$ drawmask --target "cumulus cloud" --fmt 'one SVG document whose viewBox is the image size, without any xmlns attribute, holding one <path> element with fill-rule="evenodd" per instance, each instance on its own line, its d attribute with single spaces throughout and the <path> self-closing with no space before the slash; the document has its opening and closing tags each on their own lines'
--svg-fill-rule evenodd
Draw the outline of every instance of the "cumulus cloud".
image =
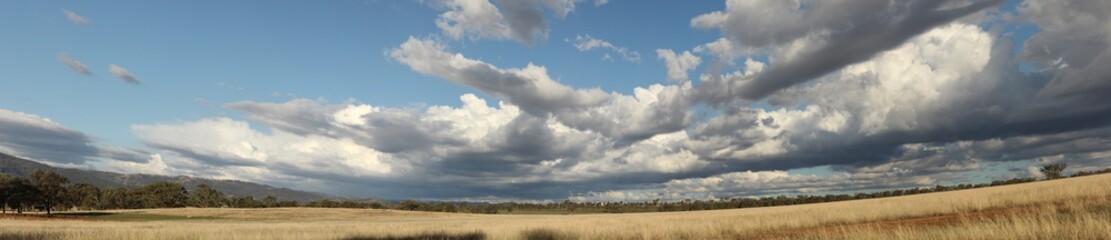
<svg viewBox="0 0 1111 240">
<path fill-rule="evenodd" d="M 62 53 L 58 55 L 58 61 L 66 65 L 75 72 L 81 75 L 91 76 L 92 74 L 84 64 L 79 61 L 72 59 L 68 54 Z"/>
<path fill-rule="evenodd" d="M 436 21 L 436 25 L 449 37 L 456 39 L 461 39 L 468 36 L 473 39 L 485 38 L 492 39 L 513 39 L 526 44 L 534 44 L 537 40 L 548 37 L 548 27 L 545 18 L 545 10 L 551 11 L 557 18 L 562 18 L 574 10 L 574 5 L 581 0 L 509 0 L 497 1 L 497 5 L 488 0 L 447 0 L 436 3 L 447 9 Z"/>
<path fill-rule="evenodd" d="M 523 69 L 502 69 L 484 62 L 467 58 L 461 54 L 448 52 L 446 46 L 436 40 L 411 38 L 398 48 L 391 50 L 389 55 L 418 72 L 472 87 L 494 96 L 506 99 L 510 103 L 537 117 L 545 118 L 551 115 L 556 117 L 561 123 L 576 129 L 597 132 L 619 141 L 621 146 L 651 137 L 657 134 L 678 131 L 685 127 L 692 119 L 689 97 L 691 86 L 687 83 L 669 86 L 652 86 L 648 88 L 636 88 L 632 96 L 604 92 L 599 89 L 575 89 L 555 81 L 548 75 L 546 67 L 529 64 Z"/>
<path fill-rule="evenodd" d="M 86 17 L 79 15 L 67 9 L 62 9 L 65 14 L 68 20 L 75 24 L 80 25 L 86 25 L 90 22 L 89 21 Z"/>
<path fill-rule="evenodd" d="M 689 80 L 688 75 L 690 71 L 698 67 L 701 62 L 701 58 L 693 54 L 689 51 L 685 51 L 679 54 L 677 54 L 673 51 L 669 49 L 657 49 L 657 54 L 658 58 L 664 60 L 667 70 L 667 79 L 671 81 L 685 82 Z"/>
<path fill-rule="evenodd" d="M 449 198 L 467 197 L 476 192 L 495 193 L 499 196 L 533 198 L 561 198 L 570 189 L 585 186 L 592 188 L 590 180 L 625 176 L 636 173 L 680 174 L 705 166 L 693 153 L 678 147 L 685 137 L 681 132 L 645 137 L 622 148 L 612 148 L 616 140 L 594 132 L 572 128 L 553 118 L 534 116 L 507 102 L 501 102 L 492 108 L 484 99 L 468 94 L 460 97 L 462 107 L 437 106 L 406 108 L 391 108 L 352 103 L 335 104 L 299 99 L 284 103 L 236 102 L 226 107 L 250 113 L 250 118 L 271 128 L 269 135 L 252 128 L 245 122 L 224 118 L 200 120 L 176 124 L 135 125 L 133 130 L 147 146 L 196 163 L 193 169 L 201 169 L 223 175 L 236 169 L 257 169 L 295 178 L 306 178 L 360 185 L 372 179 L 383 183 L 353 188 L 360 192 L 374 193 L 378 196 L 440 197 Z M 339 163 L 351 161 L 349 156 L 330 157 L 336 150 L 305 153 L 290 152 L 301 146 L 349 146 L 364 153 L 360 159 L 378 159 L 376 168 L 357 168 Z M 643 90 L 642 102 L 656 97 L 651 94 L 666 91 L 662 86 Z M 337 169 L 325 168 L 334 165 L 345 170 L 338 173 L 327 174 Z M 403 186 L 417 186 L 427 191 L 414 191 Z M 377 174 L 370 170 L 387 168 L 389 172 Z M 202 144 L 196 142 L 214 136 Z"/>
<path fill-rule="evenodd" d="M 128 83 L 133 84 L 140 84 L 139 80 L 128 70 L 115 64 L 109 64 L 109 71 L 115 76 Z"/>
<path fill-rule="evenodd" d="M 212 165 L 227 166 L 258 166 L 270 164 L 309 165 L 322 173 L 342 174 L 359 176 L 364 175 L 389 174 L 393 171 L 393 167 L 386 163 L 388 156 L 350 141 L 310 136 L 304 137 L 278 130 L 268 134 L 260 133 L 250 128 L 246 122 L 222 118 L 216 118 L 178 124 L 135 125 L 131 129 L 144 143 L 154 148 L 166 150 Z"/>
<path fill-rule="evenodd" d="M 998 4 L 1001 0 L 974 1 L 967 3 L 960 1 L 779 1 L 754 0 L 731 0 L 726 2 L 726 9 L 697 16 L 690 21 L 692 26 L 705 29 L 720 29 L 724 35 L 741 48 L 765 48 L 772 56 L 771 67 L 752 80 L 736 86 L 737 96 L 747 99 L 761 99 L 779 90 L 817 78 L 851 64 L 869 60 L 876 54 L 899 46 L 907 40 L 935 27 Z"/>
<path fill-rule="evenodd" d="M 639 63 L 641 60 L 640 52 L 632 51 L 624 47 L 618 47 L 607 41 L 594 38 L 589 35 L 577 35 L 573 44 L 578 50 L 584 52 L 596 49 L 601 49 L 608 50 L 620 56 L 621 59 L 630 62 Z M 608 53 L 603 56 L 604 60 L 614 61 L 613 57 Z"/>
</svg>

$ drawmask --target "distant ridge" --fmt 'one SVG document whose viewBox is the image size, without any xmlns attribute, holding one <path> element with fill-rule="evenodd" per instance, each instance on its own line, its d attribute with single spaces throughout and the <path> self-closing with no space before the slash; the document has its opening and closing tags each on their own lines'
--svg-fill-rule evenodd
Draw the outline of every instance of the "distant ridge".
<svg viewBox="0 0 1111 240">
<path fill-rule="evenodd" d="M 169 176 L 145 174 L 125 174 L 101 171 L 54 167 L 33 161 L 12 156 L 4 153 L 0 153 L 0 174 L 7 174 L 20 177 L 26 177 L 34 170 L 54 171 L 68 178 L 71 183 L 88 183 L 101 188 L 112 187 L 137 187 L 157 182 L 173 182 L 181 184 L 190 190 L 201 184 L 205 184 L 230 196 L 250 196 L 260 200 L 267 196 L 273 196 L 282 201 L 296 201 L 303 203 L 327 199 L 337 199 L 337 197 L 321 193 L 302 191 L 237 180 L 220 180 L 182 176 L 173 177 Z"/>
</svg>

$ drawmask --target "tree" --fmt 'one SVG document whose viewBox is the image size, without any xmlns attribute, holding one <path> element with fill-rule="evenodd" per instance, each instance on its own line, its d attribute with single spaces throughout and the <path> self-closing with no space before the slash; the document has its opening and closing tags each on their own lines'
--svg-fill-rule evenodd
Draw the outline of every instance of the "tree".
<svg viewBox="0 0 1111 240">
<path fill-rule="evenodd" d="M 7 212 L 5 207 L 9 207 L 22 214 L 23 206 L 33 202 L 39 198 L 39 194 L 37 189 L 33 187 L 27 179 L 20 178 L 8 175 L 0 175 L 0 206 L 1 212 Z"/>
<path fill-rule="evenodd" d="M 194 188 L 193 194 L 191 200 L 192 206 L 204 208 L 219 207 L 223 205 L 226 200 L 226 198 L 224 194 L 204 184 L 199 184 L 195 190 Z"/>
<path fill-rule="evenodd" d="M 14 186 L 15 188 L 16 183 L 19 179 L 13 176 L 4 174 L 0 174 L 0 213 L 6 213 L 6 210 L 9 203 L 9 199 L 15 192 Z"/>
<path fill-rule="evenodd" d="M 38 170 L 34 170 L 30 176 L 30 182 L 39 192 L 39 199 L 46 209 L 48 216 L 52 214 L 51 210 L 55 204 L 56 204 L 65 197 L 67 188 L 64 185 L 68 183 L 68 179 L 54 172 L 49 172 Z"/>
<path fill-rule="evenodd" d="M 151 183 L 143 187 L 142 194 L 146 207 L 153 208 L 167 208 L 184 207 L 186 202 L 188 201 L 188 194 L 184 187 L 181 184 L 168 182 Z"/>
<path fill-rule="evenodd" d="M 87 210 L 97 208 L 101 205 L 100 196 L 100 189 L 90 184 L 84 183 L 80 183 L 78 184 L 70 185 L 67 190 L 67 194 L 69 199 L 69 203 L 76 207 Z"/>
<path fill-rule="evenodd" d="M 239 208 L 257 208 L 262 207 L 262 204 L 251 196 L 246 196 L 244 197 L 233 198 L 229 201 L 232 207 Z"/>
<path fill-rule="evenodd" d="M 143 207 L 142 191 L 137 189 L 117 188 L 109 188 L 101 191 L 103 205 L 102 209 L 137 209 Z"/>
<path fill-rule="evenodd" d="M 1063 172 L 1067 165 L 1066 163 L 1057 163 L 1055 164 L 1048 164 L 1043 166 L 1040 170 L 1046 177 L 1048 179 L 1055 179 L 1063 177 Z"/>
<path fill-rule="evenodd" d="M 399 208 L 400 210 L 414 211 L 419 209 L 423 209 L 423 203 L 417 201 L 411 200 L 405 200 L 400 203 Z"/>
<path fill-rule="evenodd" d="M 268 195 L 263 199 L 262 203 L 265 207 L 270 208 L 277 207 L 278 205 L 278 201 L 276 198 L 276 197 Z"/>
</svg>

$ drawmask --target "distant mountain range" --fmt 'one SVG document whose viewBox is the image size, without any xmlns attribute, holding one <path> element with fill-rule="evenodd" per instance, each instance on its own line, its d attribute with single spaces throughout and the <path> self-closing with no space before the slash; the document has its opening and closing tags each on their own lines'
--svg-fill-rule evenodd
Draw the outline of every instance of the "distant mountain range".
<svg viewBox="0 0 1111 240">
<path fill-rule="evenodd" d="M 172 177 L 168 176 L 145 174 L 125 174 L 101 171 L 54 167 L 33 161 L 12 156 L 0 152 L 0 174 L 7 174 L 25 178 L 34 170 L 54 171 L 68 178 L 71 183 L 87 183 L 102 188 L 125 187 L 129 188 L 142 186 L 157 182 L 173 182 L 181 184 L 190 190 L 201 184 L 205 184 L 230 196 L 250 196 L 260 200 L 267 196 L 273 196 L 282 201 L 296 201 L 300 203 L 328 199 L 340 199 L 337 197 L 321 193 L 301 191 L 285 188 L 280 188 L 262 184 L 233 180 L 219 180 L 181 176 Z"/>
</svg>

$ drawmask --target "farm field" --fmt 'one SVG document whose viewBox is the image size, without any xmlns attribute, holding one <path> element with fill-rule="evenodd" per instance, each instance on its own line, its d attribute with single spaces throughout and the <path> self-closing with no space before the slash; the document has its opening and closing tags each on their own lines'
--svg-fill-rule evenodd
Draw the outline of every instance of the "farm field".
<svg viewBox="0 0 1111 240">
<path fill-rule="evenodd" d="M 213 209 L 191 208 L 134 210 L 87 213 L 51 218 L 5 216 L 0 222 L 0 239 L 405 239 L 409 237 L 460 237 L 472 239 L 795 239 L 1095 239 L 1111 237 L 1111 174 L 1089 176 L 986 188 L 877 199 L 776 207 L 685 212 L 552 215 L 496 215 L 414 212 L 389 210 L 291 208 L 263 209 Z"/>
</svg>

